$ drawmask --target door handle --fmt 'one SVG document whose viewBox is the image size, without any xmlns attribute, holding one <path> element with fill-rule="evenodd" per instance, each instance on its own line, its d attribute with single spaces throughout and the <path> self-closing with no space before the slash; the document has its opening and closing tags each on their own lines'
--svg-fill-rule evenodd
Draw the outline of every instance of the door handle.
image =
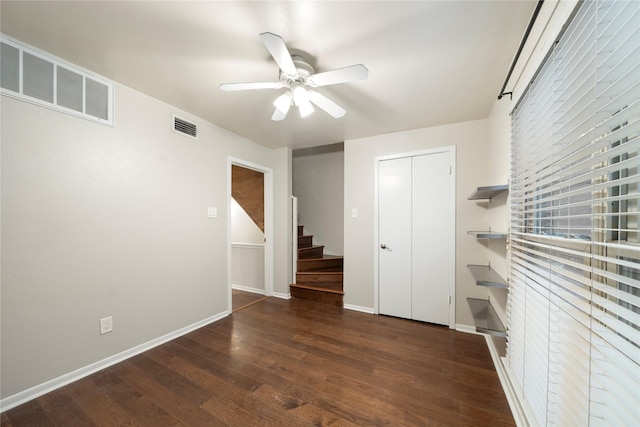
<svg viewBox="0 0 640 427">
<path fill-rule="evenodd" d="M 391 251 L 391 249 L 386 246 L 387 245 L 383 243 L 383 244 L 380 245 L 380 248 L 384 250 L 385 249 Z"/>
</svg>

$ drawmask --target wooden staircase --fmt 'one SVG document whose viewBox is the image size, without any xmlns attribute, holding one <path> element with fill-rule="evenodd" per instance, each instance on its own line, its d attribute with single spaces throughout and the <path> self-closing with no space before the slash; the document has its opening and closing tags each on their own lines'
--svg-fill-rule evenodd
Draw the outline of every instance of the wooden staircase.
<svg viewBox="0 0 640 427">
<path fill-rule="evenodd" d="M 324 246 L 314 246 L 312 242 L 313 236 L 304 234 L 303 226 L 298 226 L 298 254 L 296 283 L 289 285 L 292 297 L 343 307 L 343 256 L 336 256 L 324 255 Z"/>
</svg>

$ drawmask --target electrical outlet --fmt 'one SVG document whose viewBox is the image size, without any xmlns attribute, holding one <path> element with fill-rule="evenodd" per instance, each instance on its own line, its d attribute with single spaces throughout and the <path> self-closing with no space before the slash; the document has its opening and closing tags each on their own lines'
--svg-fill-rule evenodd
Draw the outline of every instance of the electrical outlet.
<svg viewBox="0 0 640 427">
<path fill-rule="evenodd" d="M 113 321 L 111 316 L 101 319 L 100 320 L 100 335 L 105 334 L 113 331 Z"/>
</svg>

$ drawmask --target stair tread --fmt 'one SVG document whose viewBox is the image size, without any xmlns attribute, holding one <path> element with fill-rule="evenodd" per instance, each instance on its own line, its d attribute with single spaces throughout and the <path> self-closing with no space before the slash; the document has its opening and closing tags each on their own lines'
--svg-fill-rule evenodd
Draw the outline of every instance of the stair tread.
<svg viewBox="0 0 640 427">
<path fill-rule="evenodd" d="M 310 271 L 296 272 L 296 274 L 305 275 L 338 275 L 338 274 L 342 275 L 344 273 L 341 271 L 328 271 L 320 270 L 318 271 Z"/>
<path fill-rule="evenodd" d="M 314 258 L 308 258 L 300 259 L 300 261 L 318 260 L 321 259 L 333 259 L 331 260 L 343 259 L 343 256 L 337 256 L 324 254 L 322 257 Z M 305 249 L 307 248 L 302 248 Z"/>
<path fill-rule="evenodd" d="M 328 293 L 336 294 L 340 295 L 344 295 L 343 291 L 315 286 L 298 284 L 292 284 L 289 286 L 293 287 L 310 290 Z"/>
<path fill-rule="evenodd" d="M 300 248 L 298 250 L 304 251 L 305 250 L 310 250 L 315 249 L 324 248 L 324 245 L 312 245 L 312 246 Z"/>
</svg>

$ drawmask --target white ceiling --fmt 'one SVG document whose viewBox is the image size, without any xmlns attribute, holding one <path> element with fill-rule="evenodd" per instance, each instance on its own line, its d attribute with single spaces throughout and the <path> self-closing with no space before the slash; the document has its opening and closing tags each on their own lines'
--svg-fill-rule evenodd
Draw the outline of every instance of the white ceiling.
<svg viewBox="0 0 640 427">
<path fill-rule="evenodd" d="M 73 1 L 17 2 L 2 0 L 0 31 L 17 39 L 180 108 L 265 146 L 300 148 L 329 144 L 350 139 L 399 131 L 486 118 L 501 87 L 537 1 L 260 1 Z M 258 37 L 266 30 L 282 36 L 292 54 L 302 54 L 320 72 L 360 63 L 370 70 L 366 80 L 317 89 L 348 111 L 342 119 L 334 119 L 320 110 L 303 120 L 293 108 L 283 122 L 271 122 L 274 100 L 285 89 L 244 92 L 223 92 L 218 89 L 221 82 L 278 81 L 278 67 Z"/>
</svg>

